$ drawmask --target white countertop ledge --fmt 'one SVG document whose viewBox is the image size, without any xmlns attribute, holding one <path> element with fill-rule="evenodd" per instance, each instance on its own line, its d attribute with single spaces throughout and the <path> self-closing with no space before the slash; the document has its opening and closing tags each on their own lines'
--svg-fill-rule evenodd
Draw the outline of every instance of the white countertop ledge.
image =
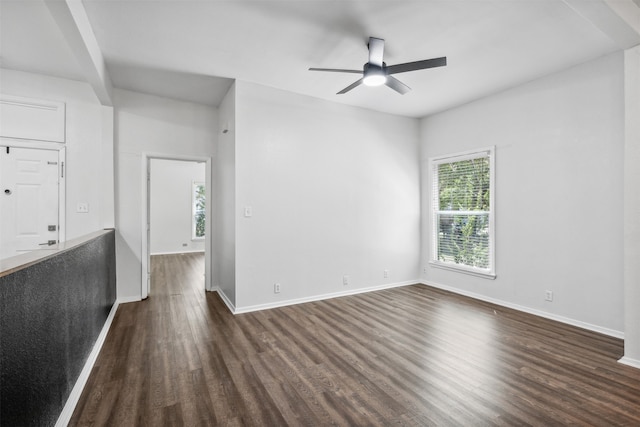
<svg viewBox="0 0 640 427">
<path fill-rule="evenodd" d="M 101 236 L 114 231 L 114 229 L 106 229 L 93 232 L 83 236 L 63 242 L 41 249 L 28 252 L 12 257 L 4 259 L 0 259 L 0 277 L 3 277 L 57 255 L 82 245 Z"/>
</svg>

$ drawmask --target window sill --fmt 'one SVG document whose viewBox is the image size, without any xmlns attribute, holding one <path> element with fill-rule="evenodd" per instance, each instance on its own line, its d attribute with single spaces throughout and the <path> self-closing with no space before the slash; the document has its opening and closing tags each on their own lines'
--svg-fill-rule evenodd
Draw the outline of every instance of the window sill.
<svg viewBox="0 0 640 427">
<path fill-rule="evenodd" d="M 467 267 L 449 264 L 437 261 L 429 261 L 429 264 L 434 267 L 446 270 L 453 271 L 474 276 L 492 280 L 496 279 L 496 274 L 492 272 L 486 272 L 478 269 L 474 269 Z"/>
</svg>

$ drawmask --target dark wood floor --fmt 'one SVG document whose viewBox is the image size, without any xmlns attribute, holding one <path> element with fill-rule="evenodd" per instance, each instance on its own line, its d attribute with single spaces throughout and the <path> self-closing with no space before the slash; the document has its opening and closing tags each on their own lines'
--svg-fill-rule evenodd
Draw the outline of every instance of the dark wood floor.
<svg viewBox="0 0 640 427">
<path fill-rule="evenodd" d="M 624 349 L 620 340 L 419 285 L 233 316 L 216 293 L 204 293 L 202 255 L 155 256 L 152 261 L 152 293 L 146 301 L 121 305 L 70 425 L 149 426 L 250 425 L 260 426 L 379 425 L 448 426 L 531 425 L 640 426 L 640 371 L 617 363 Z"/>
</svg>

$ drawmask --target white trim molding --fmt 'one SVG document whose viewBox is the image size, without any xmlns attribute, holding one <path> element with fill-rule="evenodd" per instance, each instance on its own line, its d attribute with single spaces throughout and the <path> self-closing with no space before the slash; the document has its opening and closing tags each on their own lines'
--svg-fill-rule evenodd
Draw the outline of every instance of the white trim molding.
<svg viewBox="0 0 640 427">
<path fill-rule="evenodd" d="M 188 254 L 195 253 L 205 253 L 205 251 L 203 250 L 183 250 L 185 251 L 174 252 L 168 251 L 170 252 L 156 252 L 150 253 L 151 256 L 172 255 Z"/>
<path fill-rule="evenodd" d="M 470 275 L 478 277 L 485 278 L 493 280 L 496 279 L 496 274 L 488 272 L 484 272 L 480 269 L 469 267 L 462 265 L 454 265 L 435 260 L 431 260 L 427 263 L 433 267 Z"/>
<path fill-rule="evenodd" d="M 232 314 L 236 314 L 236 308 L 232 301 L 226 295 L 218 286 L 211 291 L 217 292 L 218 294 Z"/>
<path fill-rule="evenodd" d="M 494 304 L 551 320 L 599 333 L 616 338 L 624 339 L 624 332 L 602 327 L 566 317 L 557 315 L 539 310 L 534 309 L 524 306 L 492 298 L 479 294 L 462 290 L 452 287 L 432 282 L 421 281 L 420 283 L 424 285 L 458 294 Z"/>
<path fill-rule="evenodd" d="M 636 368 L 640 369 L 640 360 L 634 359 L 625 356 L 618 360 L 619 363 Z"/>
<path fill-rule="evenodd" d="M 10 138 L 43 141 L 49 141 L 57 143 L 65 143 L 66 138 L 65 129 L 66 106 L 64 102 L 12 96 L 0 94 L 0 136 Z"/>
<path fill-rule="evenodd" d="M 86 384 L 107 336 L 109 330 L 120 302 L 116 300 L 112 307 L 108 316 L 89 356 L 73 388 L 61 413 L 55 425 L 57 427 L 63 427 L 68 425 Z"/>
<path fill-rule="evenodd" d="M 419 282 L 415 280 L 408 281 L 400 282 L 369 287 L 346 291 L 324 294 L 308 297 L 286 300 L 263 304 L 242 307 L 238 307 L 232 310 L 233 314 L 237 314 L 283 307 L 292 305 L 323 300 L 369 292 L 417 284 Z"/>
<path fill-rule="evenodd" d="M 130 297 L 126 297 L 118 298 L 117 301 L 118 304 L 122 304 L 134 302 L 138 302 L 142 301 L 141 297 L 139 296 L 128 296 Z"/>
</svg>

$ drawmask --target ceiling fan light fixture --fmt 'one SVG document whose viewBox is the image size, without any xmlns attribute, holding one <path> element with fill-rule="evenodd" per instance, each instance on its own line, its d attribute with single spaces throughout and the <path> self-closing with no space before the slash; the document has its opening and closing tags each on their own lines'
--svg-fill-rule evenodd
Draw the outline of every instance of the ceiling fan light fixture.
<svg viewBox="0 0 640 427">
<path fill-rule="evenodd" d="M 366 64 L 364 68 L 363 74 L 363 78 L 362 83 L 368 86 L 379 86 L 385 84 L 387 79 L 386 73 L 384 72 L 383 68 L 374 66 L 370 64 Z"/>
<path fill-rule="evenodd" d="M 386 83 L 386 76 L 382 74 L 374 74 L 366 76 L 363 79 L 363 84 L 369 86 L 378 86 L 382 85 Z"/>
</svg>

